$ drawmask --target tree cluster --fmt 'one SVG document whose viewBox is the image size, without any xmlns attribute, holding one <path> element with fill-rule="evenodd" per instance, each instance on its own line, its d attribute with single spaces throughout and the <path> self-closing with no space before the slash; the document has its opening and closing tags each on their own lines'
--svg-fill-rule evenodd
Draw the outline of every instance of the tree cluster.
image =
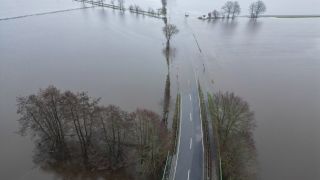
<svg viewBox="0 0 320 180">
<path fill-rule="evenodd" d="M 263 1 L 259 0 L 259 1 L 252 3 L 249 7 L 249 11 L 251 19 L 252 18 L 257 18 L 266 11 L 266 6 Z"/>
<path fill-rule="evenodd" d="M 24 97 L 17 97 L 18 108 L 17 112 L 20 116 L 19 122 L 21 126 L 19 131 L 23 136 L 29 131 L 36 140 L 36 161 L 43 165 L 51 165 L 68 164 L 72 169 L 80 164 L 79 168 L 83 169 L 98 170 L 114 170 L 131 164 L 135 164 L 137 168 L 147 176 L 157 176 L 166 160 L 166 155 L 170 147 L 169 134 L 159 115 L 151 111 L 143 109 L 139 109 L 131 113 L 121 110 L 119 107 L 112 105 L 106 107 L 99 104 L 99 99 L 95 99 L 88 96 L 87 92 L 75 93 L 68 91 L 62 92 L 53 86 L 49 87 L 34 94 Z"/>
<path fill-rule="evenodd" d="M 170 47 L 170 42 L 173 36 L 177 34 L 178 32 L 179 34 L 179 29 L 173 24 L 165 24 L 165 25 L 162 30 L 163 30 L 163 32 L 167 41 L 166 44 L 166 48 L 169 49 Z"/>
<path fill-rule="evenodd" d="M 231 18 L 233 19 L 240 14 L 241 10 L 239 3 L 236 1 L 227 1 L 223 7 L 222 6 L 221 11 L 216 10 L 216 9 L 211 12 L 209 12 L 207 17 L 204 15 L 198 18 L 201 19 L 210 19 L 227 18 L 227 19 Z M 259 17 L 259 15 L 263 14 L 266 10 L 266 6 L 263 1 L 260 0 L 249 5 L 249 12 L 250 18 L 255 18 Z"/>
<path fill-rule="evenodd" d="M 228 180 L 237 179 L 244 180 L 255 179 L 255 147 L 252 132 L 255 126 L 254 117 L 252 110 L 251 112 L 248 103 L 232 93 L 222 93 L 220 92 L 212 95 L 208 94 L 208 101 L 209 111 L 212 121 L 213 128 L 215 132 L 217 153 L 218 155 L 218 167 L 220 167 L 219 174 L 220 178 Z"/>
<path fill-rule="evenodd" d="M 222 7 L 220 12 L 217 10 L 216 9 L 211 12 L 209 12 L 207 18 L 204 14 L 201 18 L 200 16 L 199 19 L 210 19 L 227 18 L 227 19 L 231 18 L 233 19 L 240 14 L 241 10 L 239 3 L 236 1 L 227 1 L 223 7 Z"/>
<path fill-rule="evenodd" d="M 236 1 L 227 1 L 223 7 L 222 8 L 222 12 L 226 18 L 234 18 L 238 15 L 240 14 L 241 10 L 239 3 Z"/>
<path fill-rule="evenodd" d="M 155 17 L 160 17 L 161 13 L 161 11 L 159 10 L 157 11 L 152 8 L 148 8 L 148 10 L 147 11 L 141 8 L 140 6 L 136 5 L 130 5 L 129 8 L 128 8 L 131 13 L 134 13 L 138 14 L 147 15 Z"/>
</svg>

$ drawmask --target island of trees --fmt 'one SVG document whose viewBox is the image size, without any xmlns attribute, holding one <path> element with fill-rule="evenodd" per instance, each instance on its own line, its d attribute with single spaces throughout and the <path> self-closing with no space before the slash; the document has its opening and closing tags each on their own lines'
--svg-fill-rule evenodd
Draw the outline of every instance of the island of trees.
<svg viewBox="0 0 320 180">
<path fill-rule="evenodd" d="M 17 98 L 18 107 L 17 112 L 20 116 L 20 135 L 32 134 L 36 145 L 35 150 L 34 161 L 42 167 L 58 168 L 62 168 L 66 171 L 88 172 L 92 173 L 116 171 L 117 169 L 131 167 L 140 179 L 155 179 L 161 175 L 162 169 L 166 160 L 167 153 L 171 145 L 170 134 L 160 116 L 154 112 L 144 109 L 138 109 L 134 112 L 127 112 L 114 105 L 104 106 L 100 104 L 99 99 L 91 98 L 86 92 L 74 93 L 70 91 L 66 91 L 62 92 L 53 86 L 49 86 L 48 88 L 41 90 L 36 94 Z"/>
<path fill-rule="evenodd" d="M 233 19 L 238 16 L 241 12 L 241 8 L 239 3 L 237 2 L 239 1 L 228 1 L 222 6 L 221 11 L 219 11 L 215 9 L 211 12 L 210 12 L 206 15 L 199 17 L 199 19 Z M 258 18 L 261 14 L 265 13 L 266 9 L 266 6 L 263 1 L 259 0 L 259 1 L 251 3 L 249 7 L 249 17 L 253 19 L 254 19 Z"/>
</svg>

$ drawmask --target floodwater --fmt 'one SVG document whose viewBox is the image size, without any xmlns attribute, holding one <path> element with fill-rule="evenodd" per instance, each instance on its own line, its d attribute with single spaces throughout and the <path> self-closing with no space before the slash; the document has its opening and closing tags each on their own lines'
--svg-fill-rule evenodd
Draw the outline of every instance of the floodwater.
<svg viewBox="0 0 320 180">
<path fill-rule="evenodd" d="M 57 175 L 39 170 L 32 162 L 33 142 L 28 138 L 24 138 L 14 133 L 18 128 L 15 98 L 20 95 L 28 95 L 51 84 L 63 90 L 88 91 L 91 96 L 102 97 L 102 104 L 116 104 L 131 112 L 139 107 L 148 108 L 161 114 L 166 77 L 168 72 L 166 60 L 163 54 L 164 38 L 161 31 L 163 20 L 121 13 L 109 9 L 95 8 L 79 10 L 1 21 L 0 23 L 0 179 L 25 179 L 29 180 L 56 179 Z M 320 46 L 320 19 L 288 19 L 264 18 L 252 23 L 247 18 L 240 18 L 234 21 L 201 21 L 192 16 L 186 19 L 182 16 L 186 10 L 196 8 L 190 14 L 203 14 L 210 3 L 206 0 L 204 5 L 193 0 L 185 4 L 180 0 L 169 2 L 170 21 L 178 25 L 180 32 L 171 43 L 176 52 L 173 57 L 171 70 L 183 71 L 185 64 L 190 63 L 198 68 L 205 64 L 207 78 L 214 81 L 214 91 L 232 91 L 248 101 L 254 111 L 257 122 L 255 136 L 258 153 L 259 169 L 259 180 L 277 180 L 320 179 L 320 130 Z M 76 2 L 57 0 L 34 1 L 28 4 L 17 1 L 4 0 L 4 5 L 0 7 L 0 18 L 4 18 L 51 11 L 78 8 L 83 6 Z M 157 8 L 161 6 L 160 2 L 153 0 L 127 1 L 128 4 L 138 4 L 145 8 L 150 7 Z M 192 33 L 193 33 L 202 51 L 200 55 Z M 172 80 L 176 73 L 171 73 Z M 171 88 L 176 88 L 175 82 Z M 185 61 L 188 57 L 192 61 Z"/>
<path fill-rule="evenodd" d="M 257 122 L 255 137 L 258 152 L 259 174 L 259 179 L 272 180 L 320 179 L 320 133 L 319 129 L 320 123 L 320 19 L 288 19 L 266 18 L 251 22 L 246 19 L 239 19 L 233 22 L 206 22 L 196 21 L 192 23 L 193 30 L 196 34 L 204 55 L 207 60 L 207 70 L 211 73 L 210 77 L 214 80 L 215 93 L 219 90 L 226 91 L 232 91 L 246 100 L 254 111 Z"/>
<path fill-rule="evenodd" d="M 161 113 L 167 72 L 167 63 L 162 51 L 164 41 L 161 30 L 164 22 L 160 19 L 151 18 L 127 14 L 123 15 L 116 11 L 99 8 L 90 8 L 81 10 L 77 10 L 40 16 L 34 16 L 4 21 L 0 21 L 0 136 L 0 179 L 47 179 L 55 175 L 40 171 L 32 162 L 33 143 L 27 138 L 21 137 L 14 132 L 18 130 L 16 107 L 16 96 L 27 95 L 37 92 L 39 88 L 45 88 L 51 84 L 62 90 L 87 91 L 91 97 L 102 97 L 101 104 L 115 104 L 128 111 L 133 111 L 137 108 L 146 108 Z M 46 12 L 47 8 L 37 7 L 34 12 Z M 25 15 L 18 13 L 10 13 L 7 17 Z M 65 9 L 83 6 L 75 2 L 74 6 L 69 6 Z M 65 8 L 58 7 L 50 9 L 50 11 L 60 10 Z"/>
</svg>

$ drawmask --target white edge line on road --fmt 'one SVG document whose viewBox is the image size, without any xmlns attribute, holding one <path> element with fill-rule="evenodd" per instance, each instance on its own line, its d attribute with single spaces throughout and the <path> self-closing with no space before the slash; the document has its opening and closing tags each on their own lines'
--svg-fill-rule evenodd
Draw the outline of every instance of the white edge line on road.
<svg viewBox="0 0 320 180">
<path fill-rule="evenodd" d="M 204 157 L 204 150 L 203 135 L 202 122 L 201 111 L 200 100 L 199 91 L 198 94 L 198 98 L 199 104 L 199 108 L 200 114 L 199 112 L 200 115 L 201 129 L 202 145 L 203 149 L 202 147 L 203 153 L 203 178 L 204 176 L 204 166 L 205 168 L 204 164 L 204 160 L 205 162 Z M 196 80 L 197 82 L 197 84 L 199 84 L 198 80 Z"/>
<path fill-rule="evenodd" d="M 190 138 L 190 151 L 192 147 L 192 138 Z"/>
<path fill-rule="evenodd" d="M 175 180 L 176 170 L 178 162 L 179 154 L 180 143 L 181 133 L 182 116 L 182 98 L 180 98 L 180 117 L 179 130 L 179 134 L 178 145 L 177 154 L 175 166 L 175 172 L 174 170 L 173 180 Z"/>
<path fill-rule="evenodd" d="M 187 180 L 189 180 L 190 174 L 190 170 L 189 168 L 188 173 Z"/>
<path fill-rule="evenodd" d="M 202 143 L 203 157 L 202 155 L 203 161 L 203 178 L 204 176 L 204 166 L 205 168 L 204 162 L 205 164 L 204 159 L 204 150 L 203 135 L 202 123 L 201 110 L 200 101 L 199 90 L 197 89 L 198 94 L 198 98 L 199 104 L 198 102 L 200 114 L 201 131 Z M 194 69 L 192 69 L 194 73 L 194 77 L 198 87 L 199 84 L 199 80 L 197 78 L 196 73 Z"/>
</svg>

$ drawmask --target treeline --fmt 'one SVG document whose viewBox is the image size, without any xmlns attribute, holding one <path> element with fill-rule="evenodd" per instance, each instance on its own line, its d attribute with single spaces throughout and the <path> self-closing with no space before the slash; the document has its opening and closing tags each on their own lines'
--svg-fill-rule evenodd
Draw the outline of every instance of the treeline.
<svg viewBox="0 0 320 180">
<path fill-rule="evenodd" d="M 238 16 L 241 12 L 241 8 L 239 3 L 237 2 L 239 1 L 228 1 L 222 6 L 221 11 L 219 11 L 215 9 L 211 12 L 208 13 L 207 16 L 205 15 L 199 17 L 199 19 L 228 19 L 232 18 L 233 19 Z M 263 1 L 259 0 L 259 1 L 251 3 L 249 7 L 249 17 L 252 18 L 257 18 L 266 11 L 266 6 Z"/>
<path fill-rule="evenodd" d="M 256 151 L 253 136 L 253 131 L 255 126 L 254 115 L 250 109 L 248 103 L 241 98 L 229 92 L 223 93 L 219 92 L 214 94 L 208 94 L 208 108 L 214 133 L 214 142 L 216 153 L 216 171 L 218 174 L 220 180 L 231 180 L 235 179 L 242 180 L 252 180 L 256 179 Z"/>
<path fill-rule="evenodd" d="M 139 109 L 134 112 L 129 113 L 114 105 L 104 106 L 100 105 L 99 99 L 90 98 L 86 92 L 76 93 L 69 91 L 62 92 L 53 86 L 49 87 L 34 94 L 24 97 L 17 97 L 18 108 L 17 112 L 20 116 L 20 132 L 23 136 L 28 132 L 33 135 L 36 141 L 35 161 L 42 165 L 64 166 L 66 168 L 95 171 L 108 170 L 115 170 L 127 166 L 131 166 L 146 177 L 155 178 L 161 174 L 163 165 L 165 162 L 167 153 L 170 148 L 170 135 L 165 125 L 161 120 L 159 115 L 151 111 L 143 109 Z"/>
<path fill-rule="evenodd" d="M 146 14 L 156 17 L 160 17 L 162 15 L 162 11 L 161 9 L 155 10 L 152 8 L 150 8 L 147 10 L 142 9 L 140 6 L 136 5 L 130 5 L 129 7 L 129 11 L 132 13 L 141 14 L 145 15 Z"/>
<path fill-rule="evenodd" d="M 115 0 L 111 0 L 110 2 L 106 3 L 105 4 L 105 0 L 95 0 L 97 1 L 89 0 L 76 0 L 84 3 L 88 3 L 94 5 L 100 6 L 102 7 L 106 7 L 114 9 L 119 10 L 122 12 L 126 11 L 127 9 L 125 6 L 125 0 L 117 0 L 117 3 L 115 3 Z M 166 12 L 163 8 L 158 8 L 160 9 L 155 10 L 152 8 L 150 8 L 147 10 L 142 9 L 140 6 L 136 5 L 130 5 L 128 8 L 131 13 L 146 15 L 159 18 L 163 18 L 162 15 L 166 16 L 165 15 L 165 11 Z"/>
</svg>

